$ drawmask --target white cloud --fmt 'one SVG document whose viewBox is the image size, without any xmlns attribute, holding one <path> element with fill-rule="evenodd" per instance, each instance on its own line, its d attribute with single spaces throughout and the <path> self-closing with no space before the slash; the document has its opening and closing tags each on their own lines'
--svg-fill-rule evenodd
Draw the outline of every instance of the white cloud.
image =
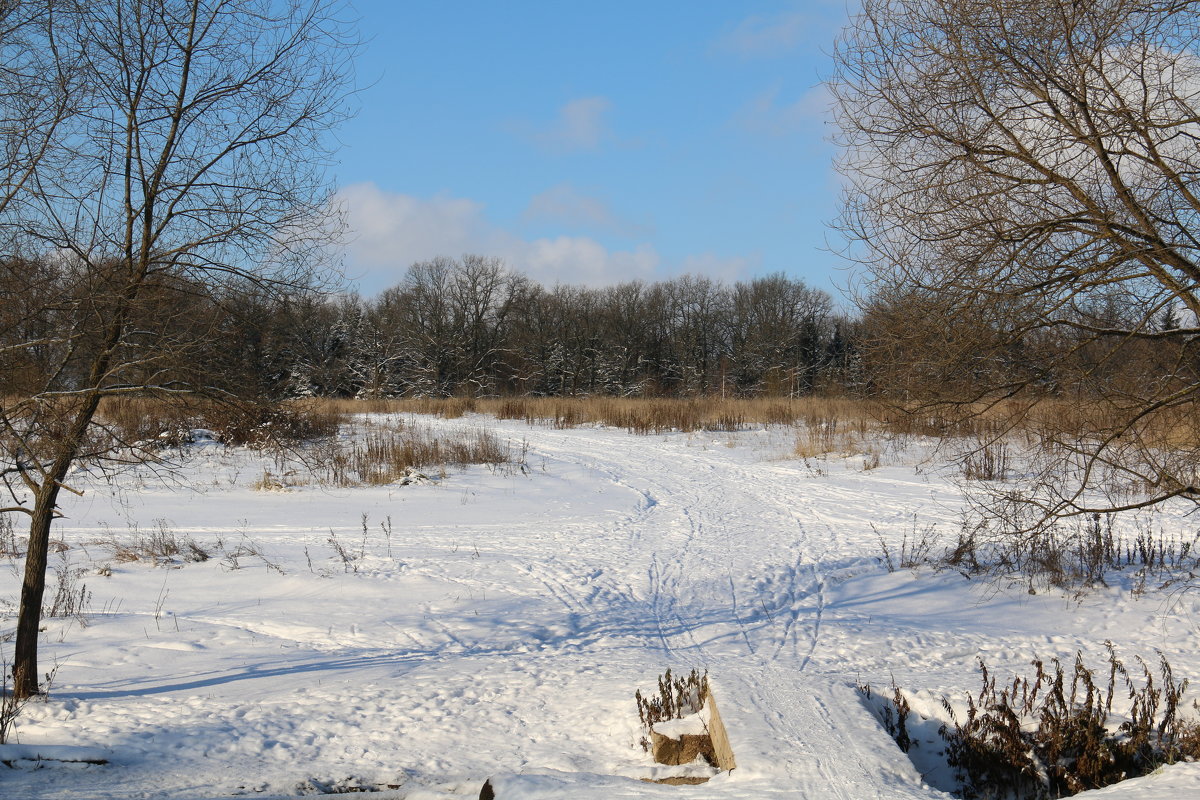
<svg viewBox="0 0 1200 800">
<path fill-rule="evenodd" d="M 735 117 L 736 124 L 751 132 L 777 137 L 819 130 L 831 117 L 832 97 L 827 87 L 822 84 L 810 89 L 797 99 L 791 101 L 781 100 L 781 90 L 776 87 L 761 93 L 750 101 Z"/>
<path fill-rule="evenodd" d="M 769 56 L 789 52 L 804 40 L 813 26 L 813 21 L 809 15 L 801 12 L 792 12 L 770 16 L 754 15 L 744 19 L 716 42 L 716 50 L 732 53 L 746 57 Z"/>
<path fill-rule="evenodd" d="M 573 99 L 559 109 L 557 117 L 547 126 L 540 128 L 527 123 L 517 126 L 516 132 L 544 150 L 556 153 L 565 153 L 594 150 L 613 137 L 605 116 L 612 108 L 612 102 L 605 97 L 595 96 Z"/>
<path fill-rule="evenodd" d="M 549 286 L 557 283 L 602 286 L 634 279 L 652 280 L 662 261 L 653 245 L 646 243 L 640 244 L 632 251 L 610 251 L 591 238 L 561 236 L 553 239 L 542 238 L 528 243 L 524 258 L 525 267 L 522 271 Z"/>
<path fill-rule="evenodd" d="M 352 239 L 347 252 L 349 277 L 358 281 L 364 292 L 371 293 L 396 284 L 412 263 L 442 255 L 456 258 L 467 252 L 502 257 L 511 267 L 546 285 L 563 284 L 605 285 L 630 279 L 653 279 L 663 262 L 652 244 L 642 243 L 631 250 L 613 251 L 593 239 L 580 236 L 564 236 L 527 240 L 487 220 L 482 204 L 468 199 L 443 196 L 424 198 L 384 191 L 372 183 L 360 183 L 343 188 L 339 194 L 346 207 Z"/>
<path fill-rule="evenodd" d="M 644 237 L 650 233 L 649 227 L 631 222 L 620 217 L 602 200 L 582 193 L 568 184 L 559 184 L 533 197 L 522 215 L 522 220 L 526 222 L 543 222 L 557 224 L 571 228 L 604 232 L 628 238 Z"/>
<path fill-rule="evenodd" d="M 483 206 L 473 200 L 443 196 L 426 199 L 381 190 L 374 183 L 360 183 L 343 188 L 338 194 L 346 206 L 352 239 L 350 250 L 356 262 L 369 268 L 393 264 L 400 258 L 403 268 L 414 262 L 440 255 L 458 255 L 464 252 L 485 251 L 497 244 L 498 231 L 490 230 L 483 217 Z"/>
</svg>

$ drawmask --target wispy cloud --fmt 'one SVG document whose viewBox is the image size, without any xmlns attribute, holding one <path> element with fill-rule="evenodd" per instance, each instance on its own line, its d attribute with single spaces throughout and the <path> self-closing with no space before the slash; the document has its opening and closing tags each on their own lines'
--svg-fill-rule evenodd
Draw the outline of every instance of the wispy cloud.
<svg viewBox="0 0 1200 800">
<path fill-rule="evenodd" d="M 596 150 L 613 136 L 606 117 L 613 107 L 609 99 L 599 96 L 573 99 L 564 104 L 550 123 L 540 126 L 526 122 L 514 126 L 517 133 L 540 148 L 553 153 L 566 153 Z"/>
<path fill-rule="evenodd" d="M 652 232 L 650 226 L 632 222 L 617 215 L 605 201 L 583 193 L 568 184 L 559 184 L 533 197 L 522 215 L 522 221 L 529 223 L 551 223 L 574 229 L 607 233 L 628 238 L 645 237 Z"/>
<path fill-rule="evenodd" d="M 789 12 L 770 16 L 754 15 L 744 19 L 717 40 L 714 47 L 717 51 L 731 53 L 745 57 L 757 57 L 778 55 L 792 51 L 812 33 L 813 21 L 810 15 L 802 12 Z"/>
<path fill-rule="evenodd" d="M 372 183 L 359 183 L 344 188 L 338 193 L 346 208 L 353 239 L 348 249 L 350 278 L 359 280 L 364 291 L 371 292 L 396 284 L 412 263 L 442 255 L 457 257 L 467 252 L 502 257 L 514 268 L 547 285 L 561 283 L 601 285 L 638 278 L 650 279 L 663 263 L 653 245 L 644 242 L 629 250 L 611 250 L 587 236 L 565 236 L 531 239 L 521 237 L 487 220 L 483 205 L 468 199 L 443 196 L 423 198 L 385 191 Z"/>
</svg>

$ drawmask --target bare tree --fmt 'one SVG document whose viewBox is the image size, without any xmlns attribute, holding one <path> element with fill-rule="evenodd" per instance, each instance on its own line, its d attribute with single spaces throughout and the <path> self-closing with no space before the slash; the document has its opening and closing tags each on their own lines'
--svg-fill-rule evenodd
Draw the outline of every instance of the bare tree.
<svg viewBox="0 0 1200 800">
<path fill-rule="evenodd" d="M 501 358 L 507 333 L 508 319 L 516 298 L 522 293 L 524 280 L 508 270 L 501 258 L 467 254 L 454 268 L 450 294 L 457 339 L 460 343 L 460 383 L 465 385 L 469 394 L 495 394 L 495 365 Z"/>
<path fill-rule="evenodd" d="M 704 276 L 684 275 L 660 285 L 666 302 L 667 317 L 664 321 L 669 329 L 673 391 L 684 395 L 707 394 L 715 389 L 719 392 L 721 357 L 728 352 L 728 344 L 724 335 L 729 303 L 729 290 L 722 284 Z"/>
<path fill-rule="evenodd" d="M 617 395 L 636 395 L 644 393 L 646 385 L 652 375 L 659 356 L 654 328 L 655 316 L 665 312 L 655 304 L 663 301 L 662 295 L 653 291 L 641 281 L 631 281 L 607 288 L 603 293 L 604 325 L 603 339 L 607 342 L 608 359 L 611 363 L 610 375 L 603 388 L 606 392 Z"/>
<path fill-rule="evenodd" d="M 851 240 L 850 254 L 866 267 L 871 312 L 891 325 L 886 345 L 912 372 L 905 388 L 914 400 L 951 405 L 1014 425 L 1038 403 L 1053 405 L 1061 418 L 1036 430 L 1044 437 L 1038 479 L 1003 498 L 1025 527 L 1068 516 L 1142 507 L 1178 496 L 1200 501 L 1197 350 L 1200 312 L 1200 17 L 1196 3 L 1165 0 L 866 0 L 837 47 L 837 72 L 832 84 L 844 146 L 841 167 L 849 182 L 841 225 Z"/>
<path fill-rule="evenodd" d="M 37 693 L 37 643 L 50 530 L 73 463 L 112 452 L 113 445 L 96 413 L 105 397 L 135 393 L 168 397 L 204 390 L 188 354 L 205 327 L 187 322 L 188 297 L 202 305 L 248 285 L 264 289 L 302 285 L 323 257 L 330 232 L 329 184 L 325 172 L 332 145 L 328 132 L 345 114 L 352 40 L 336 3 L 320 0 L 123 0 L 72 7 L 55 28 L 58 72 L 77 77 L 67 109 L 3 222 L 10 239 L 40 256 L 50 274 L 47 302 L 37 308 L 50 340 L 9 339 L 8 349 L 43 352 L 35 383 L 0 408 L 0 442 L 13 505 L 5 511 L 27 514 L 30 524 L 13 672 L 17 697 Z M 48 4 L 67 13 L 68 4 Z"/>
<path fill-rule="evenodd" d="M 740 390 L 763 387 L 768 394 L 788 396 L 812 392 L 817 374 L 825 362 L 824 341 L 833 304 L 828 294 L 778 273 L 734 286 L 732 303 L 734 350 L 740 355 L 735 382 Z"/>
<path fill-rule="evenodd" d="M 80 87 L 81 71 L 76 66 L 78 54 L 70 51 L 77 44 L 63 33 L 71 31 L 72 8 L 70 3 L 8 2 L 0 2 L 0 215 L 11 215 L 28 196 L 27 189 L 35 171 L 54 150 L 62 122 L 70 115 Z"/>
</svg>

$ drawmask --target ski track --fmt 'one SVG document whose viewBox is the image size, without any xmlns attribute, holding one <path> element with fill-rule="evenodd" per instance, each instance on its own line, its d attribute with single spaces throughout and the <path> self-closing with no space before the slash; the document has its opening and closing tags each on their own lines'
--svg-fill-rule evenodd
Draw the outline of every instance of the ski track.
<svg viewBox="0 0 1200 800">
<path fill-rule="evenodd" d="M 789 797 L 823 796 L 860 800 L 865 797 L 942 796 L 924 786 L 894 786 L 886 793 L 867 788 L 878 782 L 872 754 L 838 731 L 857 727 L 844 714 L 865 713 L 847 688 L 846 677 L 807 676 L 820 650 L 827 578 L 823 562 L 839 545 L 838 529 L 818 514 L 813 498 L 825 492 L 846 499 L 842 488 L 829 486 L 818 477 L 800 481 L 796 469 L 736 464 L 715 449 L 681 453 L 677 445 L 660 445 L 661 437 L 634 437 L 616 453 L 611 438 L 591 437 L 585 431 L 539 432 L 530 451 L 594 469 L 610 481 L 645 496 L 646 506 L 607 533 L 614 546 L 626 545 L 625 558 L 645 561 L 645 590 L 622 598 L 634 602 L 644 596 L 643 607 L 624 610 L 649 614 L 665 664 L 678 672 L 694 667 L 706 668 L 717 685 L 724 716 L 729 705 L 761 712 L 773 753 L 802 755 L 785 757 L 793 786 L 779 788 Z M 782 603 L 757 610 L 739 603 L 739 588 L 772 567 L 780 574 Z M 773 564 L 750 563 L 739 557 L 738 543 L 754 535 L 777 540 L 780 560 Z M 579 617 L 609 614 L 613 607 L 561 596 L 570 576 L 549 580 L 540 575 L 551 594 Z M 578 562 L 557 559 L 547 568 L 571 576 L 586 568 Z M 841 702 L 832 706 L 821 697 L 833 690 Z M 739 753 L 739 759 L 752 760 L 753 753 Z M 740 592 L 753 598 L 752 586 Z"/>
</svg>

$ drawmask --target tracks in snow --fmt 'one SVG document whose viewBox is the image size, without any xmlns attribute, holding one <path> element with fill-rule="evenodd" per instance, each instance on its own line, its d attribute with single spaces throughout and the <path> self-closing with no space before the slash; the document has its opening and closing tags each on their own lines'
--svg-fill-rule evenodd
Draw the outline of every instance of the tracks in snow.
<svg viewBox="0 0 1200 800">
<path fill-rule="evenodd" d="M 914 787 L 893 785 L 882 791 L 878 775 L 885 768 L 878 751 L 860 744 L 855 733 L 872 724 L 848 685 L 853 677 L 822 673 L 822 632 L 825 625 L 830 565 L 856 553 L 844 540 L 848 528 L 866 527 L 873 511 L 849 487 L 808 472 L 795 463 L 749 462 L 743 453 L 680 435 L 643 437 L 586 429 L 556 431 L 539 428 L 525 436 L 531 451 L 553 461 L 576 464 L 641 498 L 634 507 L 615 517 L 579 521 L 549 534 L 554 544 L 541 548 L 523 568 L 561 611 L 570 632 L 559 646 L 587 648 L 610 636 L 626 637 L 634 648 L 662 654 L 649 662 L 662 668 L 706 668 L 721 687 L 723 716 L 740 730 L 746 747 L 737 754 L 743 769 L 776 772 L 781 758 L 790 777 L 787 795 L 853 798 L 929 796 Z"/>
<path fill-rule="evenodd" d="M 703 662 L 731 653 L 766 661 L 797 659 L 806 666 L 818 648 L 826 582 L 821 563 L 838 537 L 834 528 L 820 519 L 805 496 L 812 489 L 795 470 L 769 464 L 739 464 L 722 449 L 682 448 L 679 437 L 614 437 L 578 430 L 558 432 L 540 430 L 530 445 L 534 451 L 552 458 L 582 465 L 644 498 L 634 510 L 607 527 L 572 531 L 578 540 L 527 568 L 572 619 L 590 618 L 594 627 L 643 631 L 668 657 Z M 600 619 L 615 616 L 621 619 L 609 627 Z M 587 596 L 580 596 L 579 587 L 592 586 Z"/>
<path fill-rule="evenodd" d="M 643 644 L 663 652 L 662 666 L 708 668 L 731 707 L 721 712 L 742 730 L 747 747 L 738 753 L 739 763 L 751 770 L 783 758 L 795 795 L 845 799 L 878 796 L 876 774 L 883 767 L 877 752 L 863 747 L 850 732 L 861 728 L 864 711 L 842 676 L 811 674 L 820 658 L 829 564 L 846 555 L 840 528 L 820 512 L 830 493 L 850 501 L 846 490 L 789 464 L 738 462 L 738 454 L 719 447 L 688 446 L 684 437 L 627 437 L 577 430 L 566 432 L 541 432 L 529 440 L 533 450 L 562 461 L 581 464 L 642 495 L 640 507 L 568 553 L 555 553 L 538 569 L 552 595 L 598 569 L 611 594 L 559 596 L 560 603 L 582 618 L 620 617 L 612 626 L 641 632 Z M 906 787 L 895 787 L 887 796 L 912 796 Z"/>
</svg>

